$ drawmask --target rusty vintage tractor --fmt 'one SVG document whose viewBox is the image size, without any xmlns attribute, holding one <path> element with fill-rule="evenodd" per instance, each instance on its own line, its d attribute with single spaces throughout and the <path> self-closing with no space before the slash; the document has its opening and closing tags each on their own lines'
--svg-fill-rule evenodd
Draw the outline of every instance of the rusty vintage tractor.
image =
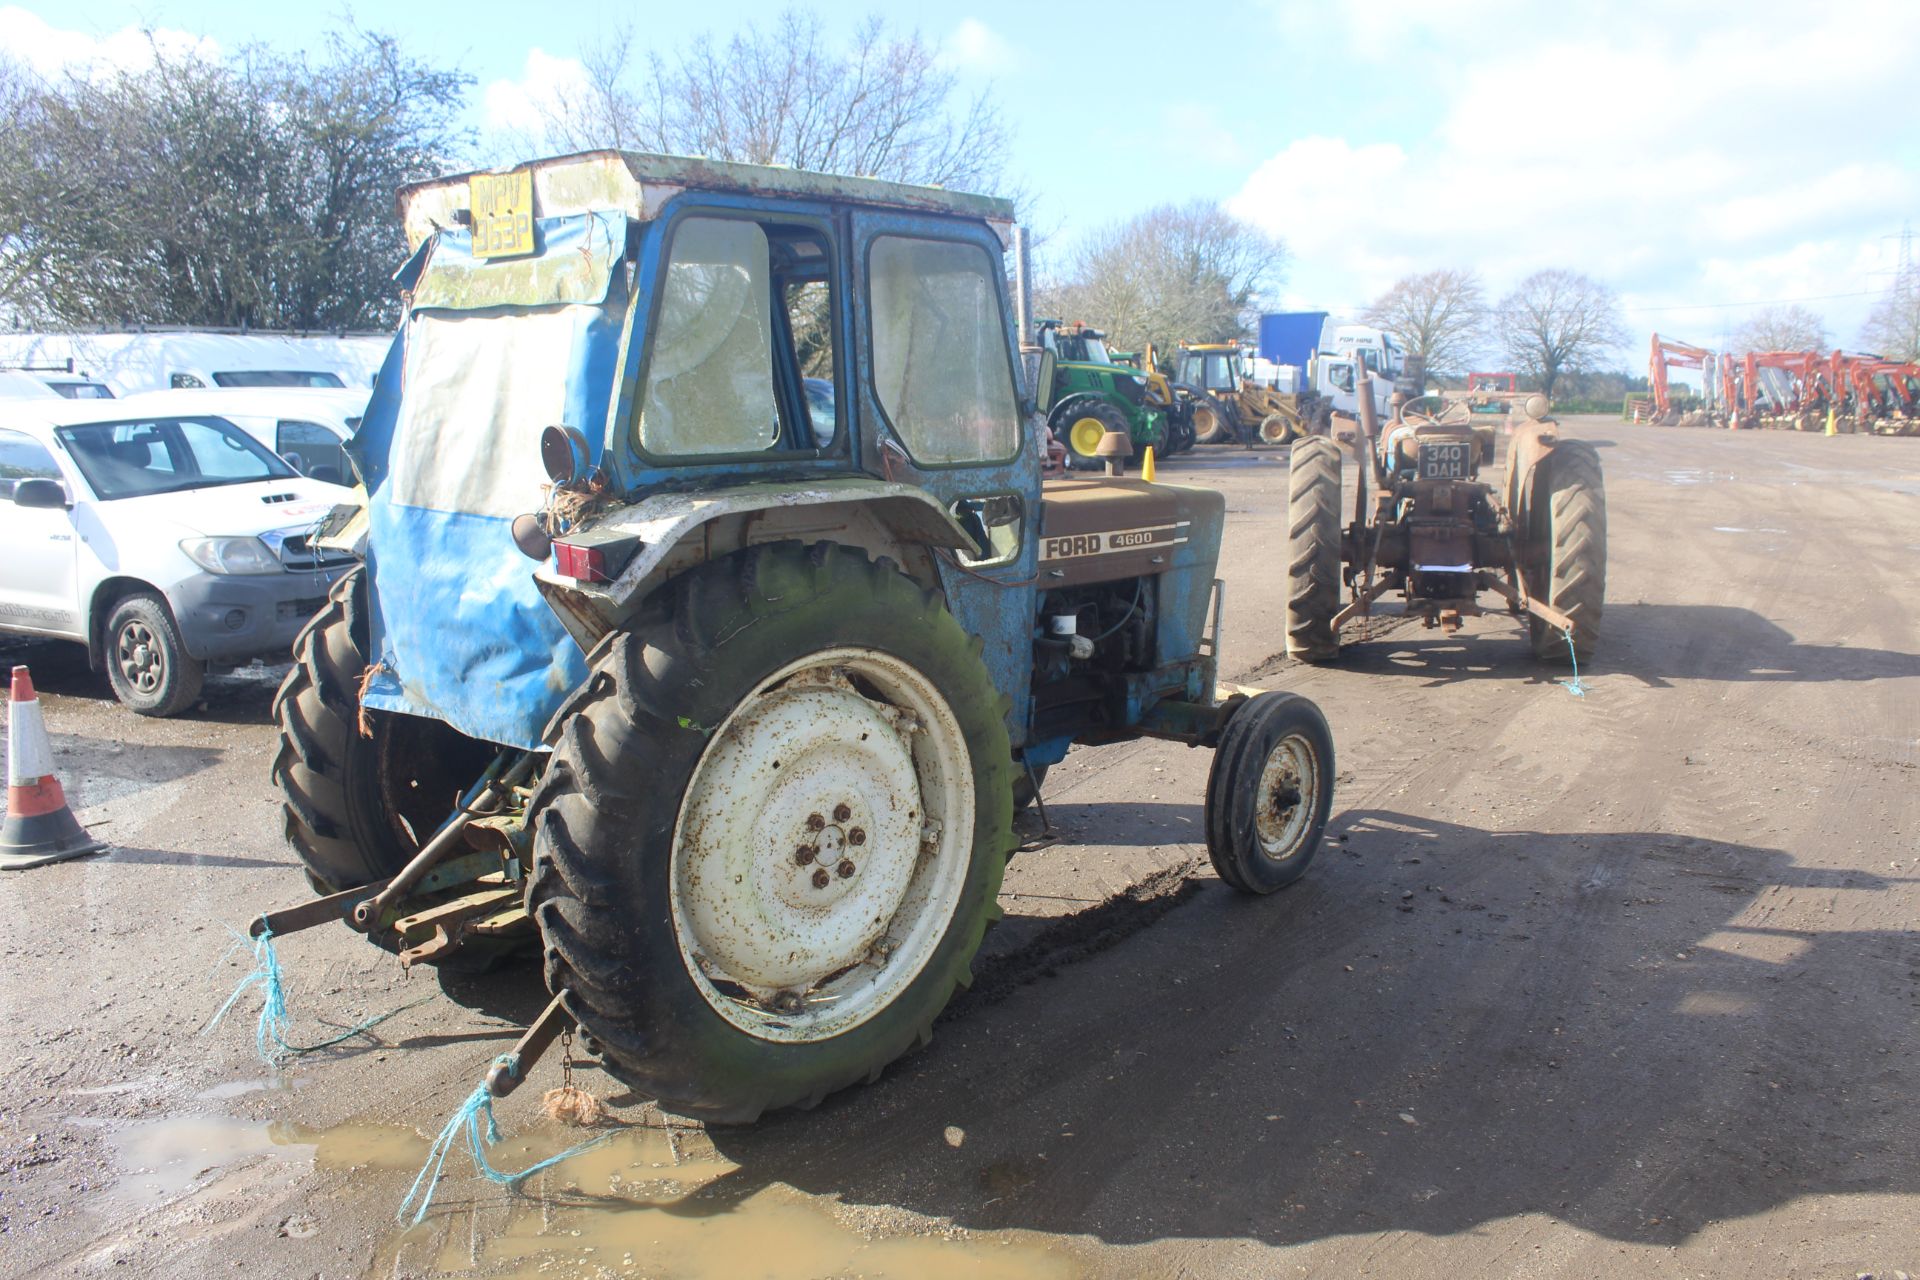
<svg viewBox="0 0 1920 1280">
<path fill-rule="evenodd" d="M 1289 490 L 1290 551 L 1287 614 L 1287 652 L 1305 661 L 1329 661 L 1339 654 L 1342 623 L 1367 615 L 1387 592 L 1399 592 L 1409 613 L 1452 634 L 1466 617 L 1480 614 L 1482 595 L 1496 596 L 1508 613 L 1527 618 L 1534 655 L 1546 661 L 1582 660 L 1593 652 L 1605 599 L 1606 513 L 1600 461 L 1590 443 L 1562 438 L 1542 396 L 1519 407 L 1499 485 L 1480 478 L 1495 461 L 1497 430 L 1473 421 L 1461 406 L 1432 416 L 1396 399 L 1393 419 L 1381 430 L 1369 395 L 1361 394 L 1358 426 L 1338 433 L 1358 464 L 1351 522 L 1341 525 L 1342 453 L 1334 438 L 1310 437 L 1293 445 Z"/>
</svg>

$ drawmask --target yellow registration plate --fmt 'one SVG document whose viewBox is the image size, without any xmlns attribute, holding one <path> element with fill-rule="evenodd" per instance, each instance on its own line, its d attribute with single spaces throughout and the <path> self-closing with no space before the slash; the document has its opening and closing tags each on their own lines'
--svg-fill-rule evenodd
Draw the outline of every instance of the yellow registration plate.
<svg viewBox="0 0 1920 1280">
<path fill-rule="evenodd" d="M 507 174 L 474 174 L 470 180 L 470 202 L 473 232 L 473 255 L 479 258 L 510 257 L 535 252 L 531 172 L 521 171 Z"/>
</svg>

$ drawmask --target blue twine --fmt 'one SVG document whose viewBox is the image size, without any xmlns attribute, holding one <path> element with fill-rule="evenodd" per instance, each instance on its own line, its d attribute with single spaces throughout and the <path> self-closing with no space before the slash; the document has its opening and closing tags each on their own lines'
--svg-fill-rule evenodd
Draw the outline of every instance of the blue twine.
<svg viewBox="0 0 1920 1280">
<path fill-rule="evenodd" d="M 1586 692 L 1580 679 L 1576 655 L 1573 640 L 1570 631 L 1563 628 L 1563 636 L 1567 645 L 1573 669 L 1573 675 L 1570 681 L 1560 682 L 1573 696 L 1584 697 Z"/>
<path fill-rule="evenodd" d="M 286 1037 L 290 1021 L 281 968 L 274 946 L 271 928 L 266 928 L 254 941 L 254 970 L 242 978 L 202 1033 L 214 1030 L 247 989 L 261 987 L 263 997 L 256 1030 L 256 1052 L 267 1067 L 277 1069 L 289 1058 L 331 1047 L 359 1035 L 399 1013 L 423 1003 L 430 997 L 423 997 L 366 1020 L 331 1038 L 309 1045 L 294 1045 Z M 246 939 L 236 933 L 235 949 L 246 944 Z"/>
<path fill-rule="evenodd" d="M 502 1140 L 493 1112 L 493 1095 L 484 1082 L 457 1108 L 432 1145 L 426 1160 L 398 1210 L 395 1220 L 414 1226 L 423 1221 L 432 1202 L 443 1165 L 464 1127 L 472 1160 L 477 1171 L 491 1183 L 515 1190 L 528 1178 L 608 1140 L 614 1135 L 611 1130 L 513 1174 L 492 1167 L 485 1148 Z M 504 1054 L 494 1062 L 517 1076 L 520 1064 L 516 1054 Z M 418 1196 L 419 1202 L 409 1224 L 407 1216 L 408 1208 Z M 484 1132 L 481 1126 L 482 1115 L 486 1119 Z"/>
</svg>

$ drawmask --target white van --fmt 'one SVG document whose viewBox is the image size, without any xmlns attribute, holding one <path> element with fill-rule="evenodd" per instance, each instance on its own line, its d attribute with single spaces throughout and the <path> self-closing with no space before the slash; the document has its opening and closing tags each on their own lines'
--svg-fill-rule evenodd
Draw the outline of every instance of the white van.
<svg viewBox="0 0 1920 1280">
<path fill-rule="evenodd" d="M 312 530 L 346 495 L 342 488 L 303 476 L 249 434 L 214 414 L 129 413 L 126 401 L 70 401 L 57 398 L 0 401 L 0 631 L 83 643 L 121 702 L 142 715 L 171 716 L 194 704 L 208 668 L 287 658 L 294 637 L 356 560 L 312 545 Z"/>
<path fill-rule="evenodd" d="M 166 415 L 215 415 L 239 427 L 291 465 L 300 474 L 331 483 L 352 486 L 356 475 L 342 445 L 358 427 L 371 394 L 368 389 L 273 388 L 269 389 L 156 391 L 127 397 L 121 401 L 122 411 Z"/>
<path fill-rule="evenodd" d="M 277 335 L 172 331 L 144 333 L 58 334 L 0 333 L 0 367 L 67 368 L 105 385 L 118 395 L 174 388 L 323 387 L 367 386 L 364 353 L 346 348 L 347 339 L 307 340 Z"/>
</svg>

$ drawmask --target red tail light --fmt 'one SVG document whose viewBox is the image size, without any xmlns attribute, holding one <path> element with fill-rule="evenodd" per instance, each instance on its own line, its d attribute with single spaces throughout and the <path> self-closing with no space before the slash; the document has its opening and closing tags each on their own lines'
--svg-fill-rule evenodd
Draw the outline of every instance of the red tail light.
<svg viewBox="0 0 1920 1280">
<path fill-rule="evenodd" d="M 611 582 L 614 575 L 609 571 L 604 547 L 596 545 L 580 545 L 556 541 L 553 546 L 556 568 L 561 575 L 588 582 Z"/>
</svg>

